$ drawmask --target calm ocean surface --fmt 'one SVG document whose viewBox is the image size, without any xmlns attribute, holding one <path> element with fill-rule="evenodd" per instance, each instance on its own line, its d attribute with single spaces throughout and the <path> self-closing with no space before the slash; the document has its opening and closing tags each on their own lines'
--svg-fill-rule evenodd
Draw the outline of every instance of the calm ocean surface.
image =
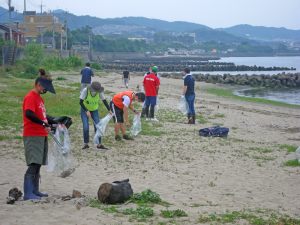
<svg viewBox="0 0 300 225">
<path fill-rule="evenodd" d="M 222 75 L 225 73 L 230 73 L 231 75 L 242 74 L 246 74 L 250 75 L 255 74 L 268 74 L 272 75 L 277 74 L 282 72 L 289 73 L 295 73 L 300 72 L 300 57 L 228 57 L 222 58 L 217 61 L 224 62 L 232 62 L 236 65 L 243 65 L 250 66 L 257 65 L 255 66 L 274 67 L 272 66 L 281 67 L 290 67 L 296 68 L 296 70 L 284 71 L 240 71 L 230 72 L 226 71 L 208 72 L 191 72 L 194 73 L 208 73 L 214 75 L 218 74 Z M 246 89 L 234 90 L 233 94 L 241 96 L 260 98 L 282 102 L 292 104 L 300 105 L 300 88 L 284 88 L 280 89 L 262 88 L 250 88 Z"/>
</svg>

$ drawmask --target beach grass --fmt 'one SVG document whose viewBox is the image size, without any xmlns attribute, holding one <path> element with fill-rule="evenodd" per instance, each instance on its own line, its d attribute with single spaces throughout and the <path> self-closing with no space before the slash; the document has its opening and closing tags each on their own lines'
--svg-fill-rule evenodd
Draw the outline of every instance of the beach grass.
<svg viewBox="0 0 300 225">
<path fill-rule="evenodd" d="M 258 98 L 249 97 L 245 97 L 234 95 L 232 92 L 234 91 L 231 89 L 222 89 L 212 88 L 208 88 L 203 90 L 207 92 L 208 93 L 213 94 L 221 97 L 228 98 L 232 98 L 242 100 L 257 102 L 262 103 L 278 105 L 287 106 L 300 107 L 300 105 L 290 104 L 285 103 L 277 101 L 269 100 Z"/>
</svg>

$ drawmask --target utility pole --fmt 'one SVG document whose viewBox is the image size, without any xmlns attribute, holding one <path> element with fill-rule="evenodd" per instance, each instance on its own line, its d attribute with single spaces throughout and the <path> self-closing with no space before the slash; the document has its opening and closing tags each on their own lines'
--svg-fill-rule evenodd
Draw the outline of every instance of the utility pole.
<svg viewBox="0 0 300 225">
<path fill-rule="evenodd" d="M 55 47 L 55 31 L 56 28 L 54 18 L 54 10 L 53 12 L 53 41 L 54 43 L 52 43 L 52 49 L 55 49 L 56 45 Z"/>
<path fill-rule="evenodd" d="M 26 0 L 24 0 L 24 13 L 23 18 L 24 22 L 23 20 L 24 24 L 25 34 L 25 48 L 27 45 L 27 28 L 26 24 L 27 26 L 26 15 Z"/>
<path fill-rule="evenodd" d="M 42 9 L 43 5 L 42 4 L 42 0 L 41 2 L 41 6 L 40 4 L 41 8 L 41 30 L 40 28 L 41 34 L 41 44 L 43 47 L 43 28 L 42 21 L 43 23 L 42 18 L 42 13 L 43 15 Z"/>
<path fill-rule="evenodd" d="M 12 41 L 12 35 L 11 20 L 11 0 L 8 0 L 9 12 L 9 25 L 10 37 L 10 41 Z"/>
<path fill-rule="evenodd" d="M 91 31 L 92 33 L 91 27 L 89 27 L 89 58 L 91 61 Z"/>
<path fill-rule="evenodd" d="M 66 8 L 66 17 L 65 22 L 66 36 L 66 51 L 67 49 L 67 14 L 68 12 Z"/>
</svg>

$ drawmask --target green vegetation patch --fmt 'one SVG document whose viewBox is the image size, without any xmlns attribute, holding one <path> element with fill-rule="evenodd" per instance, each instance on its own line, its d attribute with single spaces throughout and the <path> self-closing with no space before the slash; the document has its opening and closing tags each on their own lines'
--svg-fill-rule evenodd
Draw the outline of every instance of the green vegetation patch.
<svg viewBox="0 0 300 225">
<path fill-rule="evenodd" d="M 300 166 L 300 162 L 299 164 L 298 159 L 293 159 L 295 160 L 290 160 L 286 162 L 283 163 L 283 166 L 292 166 L 293 167 Z"/>
</svg>

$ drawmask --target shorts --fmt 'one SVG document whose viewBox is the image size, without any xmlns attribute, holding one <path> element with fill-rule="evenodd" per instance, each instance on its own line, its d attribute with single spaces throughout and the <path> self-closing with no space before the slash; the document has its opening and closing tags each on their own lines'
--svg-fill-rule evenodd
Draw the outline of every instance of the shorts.
<svg viewBox="0 0 300 225">
<path fill-rule="evenodd" d="M 29 165 L 33 163 L 35 163 L 41 165 L 45 165 L 46 163 L 47 156 L 48 152 L 48 137 L 46 136 L 25 136 L 24 135 L 23 140 L 25 151 L 26 164 Z"/>
<path fill-rule="evenodd" d="M 152 106 L 156 105 L 156 102 L 157 96 L 146 96 L 145 101 L 145 105 L 154 105 Z"/>
<path fill-rule="evenodd" d="M 113 117 L 114 123 L 124 123 L 124 113 L 123 109 L 118 108 L 115 104 L 114 106 L 114 104 L 111 100 L 110 104 L 110 108 L 113 113 L 114 113 Z"/>
</svg>

